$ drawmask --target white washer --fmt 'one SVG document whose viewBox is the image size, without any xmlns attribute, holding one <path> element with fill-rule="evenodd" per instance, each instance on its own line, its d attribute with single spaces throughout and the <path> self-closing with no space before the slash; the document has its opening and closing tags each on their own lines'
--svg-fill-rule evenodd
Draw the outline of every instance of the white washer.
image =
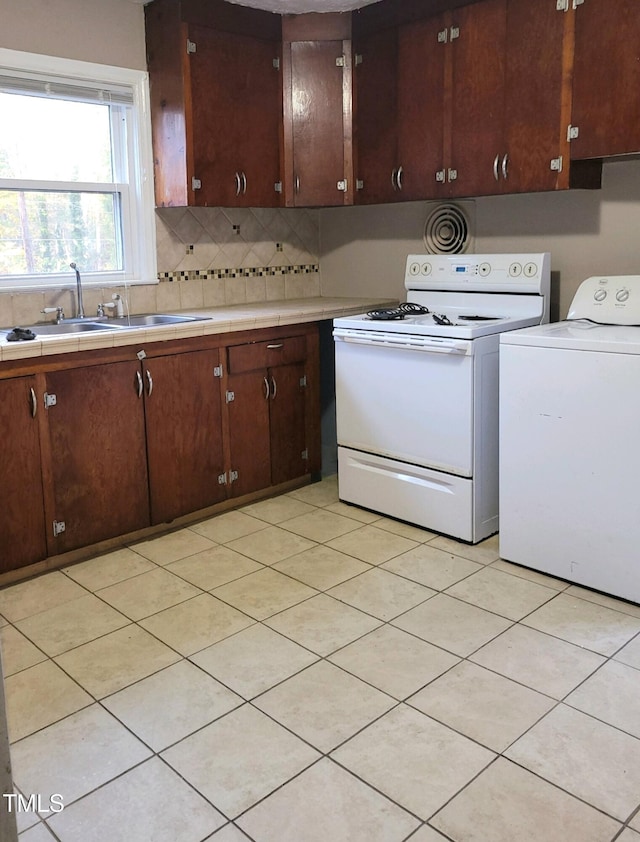
<svg viewBox="0 0 640 842">
<path fill-rule="evenodd" d="M 500 471 L 500 556 L 510 561 L 634 602 L 640 602 L 640 276 L 590 277 L 580 286 L 565 321 L 500 334 Z"/>
</svg>

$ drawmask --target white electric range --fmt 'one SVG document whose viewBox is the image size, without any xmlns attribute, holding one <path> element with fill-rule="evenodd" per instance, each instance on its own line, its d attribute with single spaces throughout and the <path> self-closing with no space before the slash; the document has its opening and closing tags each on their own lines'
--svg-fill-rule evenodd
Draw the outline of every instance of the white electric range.
<svg viewBox="0 0 640 842">
<path fill-rule="evenodd" d="M 499 334 L 548 321 L 550 274 L 550 254 L 540 254 L 408 255 L 405 271 L 406 302 L 398 307 L 334 320 L 336 359 L 336 404 L 339 492 L 340 499 L 474 544 L 498 530 L 498 368 Z"/>
</svg>

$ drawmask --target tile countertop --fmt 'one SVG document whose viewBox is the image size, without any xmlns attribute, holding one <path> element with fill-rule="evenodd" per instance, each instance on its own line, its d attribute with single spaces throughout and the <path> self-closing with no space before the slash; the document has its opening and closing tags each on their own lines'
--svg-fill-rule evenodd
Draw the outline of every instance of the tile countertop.
<svg viewBox="0 0 640 842">
<path fill-rule="evenodd" d="M 230 306 L 179 311 L 181 315 L 207 316 L 206 320 L 173 325 L 94 331 L 79 334 L 47 335 L 31 341 L 8 342 L 4 335 L 0 333 L 0 360 L 12 360 L 86 350 L 115 347 L 146 342 L 163 341 L 189 337 L 333 319 L 340 316 L 356 314 L 380 307 L 397 305 L 397 300 L 392 299 L 316 297 L 301 299 L 291 299 Z"/>
</svg>

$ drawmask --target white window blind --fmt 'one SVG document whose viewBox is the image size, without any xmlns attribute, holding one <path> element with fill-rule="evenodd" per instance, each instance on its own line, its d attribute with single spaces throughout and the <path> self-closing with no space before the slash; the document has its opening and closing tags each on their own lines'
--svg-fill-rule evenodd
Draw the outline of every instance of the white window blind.
<svg viewBox="0 0 640 842">
<path fill-rule="evenodd" d="M 0 290 L 34 287 L 62 287 L 75 283 L 68 263 L 77 262 L 86 284 L 157 283 L 151 144 L 147 73 L 0 49 Z"/>
</svg>

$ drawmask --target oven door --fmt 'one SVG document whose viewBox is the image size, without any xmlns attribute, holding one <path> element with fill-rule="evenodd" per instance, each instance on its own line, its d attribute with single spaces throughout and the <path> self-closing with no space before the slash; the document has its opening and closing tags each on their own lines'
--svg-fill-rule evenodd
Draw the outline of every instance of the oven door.
<svg viewBox="0 0 640 842">
<path fill-rule="evenodd" d="M 334 332 L 336 356 L 336 404 L 338 445 L 470 478 L 473 472 L 474 367 L 472 341 L 376 331 L 336 328 Z"/>
</svg>

